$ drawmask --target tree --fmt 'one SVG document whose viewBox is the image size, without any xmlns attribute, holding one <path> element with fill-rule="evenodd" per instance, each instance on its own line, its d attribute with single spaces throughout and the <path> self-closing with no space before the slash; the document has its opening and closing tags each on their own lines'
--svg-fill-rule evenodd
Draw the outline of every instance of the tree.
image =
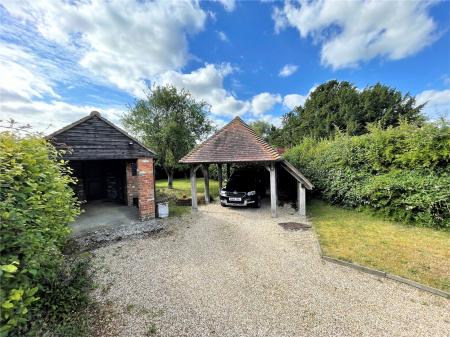
<svg viewBox="0 0 450 337">
<path fill-rule="evenodd" d="M 274 138 L 276 137 L 277 129 L 275 126 L 263 120 L 259 120 L 251 123 L 249 125 L 252 129 L 254 131 L 266 141 L 272 144 L 273 144 Z"/>
<path fill-rule="evenodd" d="M 292 111 L 284 115 L 281 133 L 286 146 L 298 143 L 305 137 L 320 138 L 328 138 L 333 136 L 338 129 L 350 135 L 359 135 L 367 133 L 367 124 L 376 123 L 385 129 L 389 126 L 398 126 L 401 120 L 405 120 L 411 123 L 421 124 L 424 120 L 421 112 L 423 105 L 416 106 L 415 98 L 407 94 L 403 95 L 400 91 L 379 83 L 360 91 L 350 82 L 332 80 L 318 86 L 310 95 L 303 106 L 297 107 Z"/>
<path fill-rule="evenodd" d="M 404 95 L 399 91 L 395 89 L 379 83 L 378 83 L 373 86 L 368 87 L 363 90 L 360 95 L 361 110 L 365 112 L 361 122 L 366 124 L 376 121 L 381 128 L 385 129 L 389 126 L 398 126 L 401 119 L 411 123 L 422 124 L 424 121 L 424 117 L 420 114 L 425 104 L 416 106 L 415 98 L 408 93 Z M 367 132 L 364 128 L 363 133 Z"/>
<path fill-rule="evenodd" d="M 145 99 L 138 99 L 122 117 L 123 124 L 128 129 L 139 136 L 145 144 L 157 152 L 157 161 L 164 169 L 168 178 L 168 188 L 173 188 L 173 178 L 174 170 L 182 165 L 177 162 L 192 149 L 196 143 L 212 131 L 212 123 L 207 117 L 209 107 L 206 102 L 195 100 L 187 90 L 179 90 L 173 86 L 157 86 L 148 89 Z"/>
<path fill-rule="evenodd" d="M 262 120 L 258 120 L 251 123 L 249 125 L 253 131 L 254 131 L 265 140 L 267 141 L 271 131 L 272 127 L 274 127 L 274 126 L 267 122 Z"/>
</svg>

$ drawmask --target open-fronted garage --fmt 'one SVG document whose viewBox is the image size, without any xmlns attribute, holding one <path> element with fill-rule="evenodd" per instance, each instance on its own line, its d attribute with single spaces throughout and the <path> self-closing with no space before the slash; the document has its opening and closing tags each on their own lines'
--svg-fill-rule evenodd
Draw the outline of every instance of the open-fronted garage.
<svg viewBox="0 0 450 337">
<path fill-rule="evenodd" d="M 196 173 L 199 168 L 202 169 L 205 182 L 205 202 L 210 203 L 209 186 L 209 168 L 213 165 L 217 165 L 220 190 L 223 186 L 222 167 L 226 165 L 227 178 L 230 178 L 230 165 L 251 165 L 263 167 L 269 172 L 269 184 L 271 211 L 272 217 L 277 217 L 278 191 L 277 185 L 280 181 L 277 173 L 281 170 L 289 175 L 296 186 L 298 214 L 303 218 L 306 214 L 306 189 L 310 190 L 314 187 L 309 180 L 305 177 L 292 165 L 280 156 L 278 152 L 258 135 L 240 118 L 236 117 L 228 124 L 209 138 L 180 160 L 180 163 L 189 164 L 191 168 L 192 208 L 196 211 L 198 207 L 196 188 Z M 254 174 L 258 174 L 256 170 Z"/>
<path fill-rule="evenodd" d="M 88 221 L 112 221 L 108 214 L 114 205 L 123 210 L 125 219 L 132 217 L 132 207 L 136 206 L 135 210 L 136 216 L 143 220 L 155 217 L 154 158 L 155 154 L 138 141 L 106 119 L 94 110 L 90 115 L 79 120 L 59 130 L 47 137 L 58 149 L 64 151 L 62 159 L 67 160 L 77 180 L 74 190 L 87 212 L 79 218 L 89 214 L 93 217 Z M 130 208 L 123 208 L 124 204 Z"/>
</svg>

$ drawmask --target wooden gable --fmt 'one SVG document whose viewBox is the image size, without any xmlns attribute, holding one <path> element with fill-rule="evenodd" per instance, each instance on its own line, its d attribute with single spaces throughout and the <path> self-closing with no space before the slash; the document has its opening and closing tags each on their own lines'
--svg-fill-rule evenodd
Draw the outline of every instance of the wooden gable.
<svg viewBox="0 0 450 337">
<path fill-rule="evenodd" d="M 135 159 L 145 157 L 155 157 L 154 153 L 128 134 L 104 118 L 97 112 L 92 112 L 90 115 L 52 134 L 47 137 L 58 149 L 62 149 L 67 151 L 63 157 L 67 160 L 95 160 L 118 159 Z"/>
</svg>

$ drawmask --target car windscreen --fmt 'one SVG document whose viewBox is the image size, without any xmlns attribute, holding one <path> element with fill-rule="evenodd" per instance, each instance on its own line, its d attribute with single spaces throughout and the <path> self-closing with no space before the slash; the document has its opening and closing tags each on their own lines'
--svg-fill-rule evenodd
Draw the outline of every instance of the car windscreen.
<svg viewBox="0 0 450 337">
<path fill-rule="evenodd" d="M 248 175 L 233 175 L 230 179 L 227 184 L 226 189 L 230 191 L 247 191 L 255 188 L 255 182 L 254 177 L 252 177 Z"/>
</svg>

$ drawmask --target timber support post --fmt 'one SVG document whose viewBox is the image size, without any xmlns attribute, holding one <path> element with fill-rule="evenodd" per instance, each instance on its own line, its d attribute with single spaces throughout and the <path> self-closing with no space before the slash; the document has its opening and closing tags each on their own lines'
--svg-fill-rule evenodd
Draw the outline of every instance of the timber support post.
<svg viewBox="0 0 450 337">
<path fill-rule="evenodd" d="M 222 188 L 223 183 L 222 170 L 222 164 L 217 164 L 218 175 L 219 189 L 219 193 Z"/>
<path fill-rule="evenodd" d="M 191 193 L 192 209 L 193 211 L 197 211 L 198 210 L 197 195 L 196 176 L 196 172 L 199 167 L 199 165 L 195 166 L 196 165 L 192 166 L 191 167 L 190 171 L 191 189 Z"/>
<path fill-rule="evenodd" d="M 277 217 L 277 201 L 278 203 L 277 196 L 277 191 L 276 172 L 276 168 L 275 163 L 271 162 L 269 166 L 266 167 L 270 174 L 270 186 L 271 206 L 271 213 L 272 217 Z"/>
<path fill-rule="evenodd" d="M 301 218 L 307 217 L 306 216 L 306 193 L 305 188 L 301 182 L 297 182 L 297 190 L 298 196 L 297 194 L 298 202 L 298 213 Z"/>
<path fill-rule="evenodd" d="M 202 168 L 204 179 L 204 191 L 205 203 L 208 204 L 210 203 L 210 198 L 209 179 L 209 166 L 208 164 L 204 164 L 203 166 L 202 164 Z"/>
</svg>

